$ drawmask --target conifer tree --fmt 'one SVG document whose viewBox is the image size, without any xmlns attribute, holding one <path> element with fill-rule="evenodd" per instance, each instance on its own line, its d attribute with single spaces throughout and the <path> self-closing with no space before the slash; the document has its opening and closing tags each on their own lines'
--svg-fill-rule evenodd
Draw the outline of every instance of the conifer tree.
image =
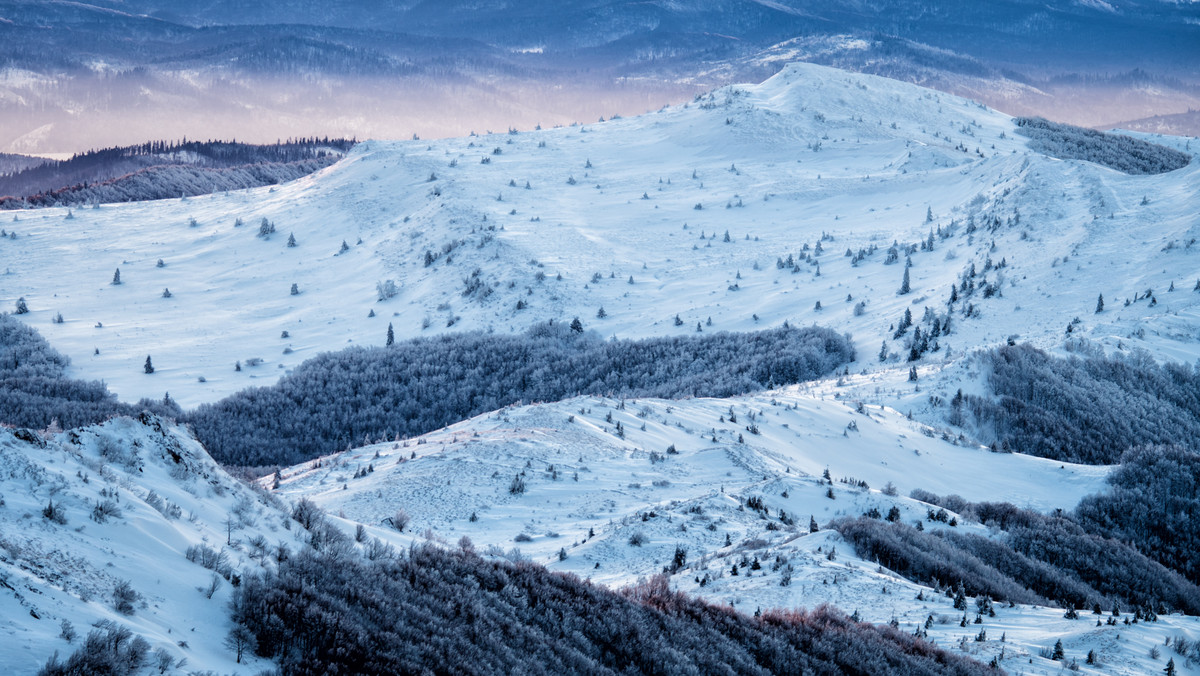
<svg viewBox="0 0 1200 676">
<path fill-rule="evenodd" d="M 145 361 L 144 366 L 144 372 L 147 374 L 152 374 L 156 371 L 152 363 L 151 357 L 152 356 L 148 355 Z"/>
<path fill-rule="evenodd" d="M 393 326 L 390 322 L 387 329 L 386 342 L 386 346 L 392 346 L 394 343 L 394 337 Z"/>
</svg>

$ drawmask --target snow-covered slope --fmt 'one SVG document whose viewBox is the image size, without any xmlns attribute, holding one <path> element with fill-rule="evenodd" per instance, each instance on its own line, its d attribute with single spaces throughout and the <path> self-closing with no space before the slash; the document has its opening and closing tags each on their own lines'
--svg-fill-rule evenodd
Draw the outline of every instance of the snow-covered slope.
<svg viewBox="0 0 1200 676">
<path fill-rule="evenodd" d="M 1104 668 L 1086 673 L 1144 674 L 1156 670 L 1148 650 L 1170 636 L 1200 637 L 1198 618 L 1172 616 L 1141 625 L 1094 627 L 1090 619 L 1065 621 L 1062 609 L 1021 606 L 1000 608 L 980 626 L 961 627 L 951 599 L 860 559 L 836 531 L 809 532 L 809 523 L 898 507 L 904 522 L 924 520 L 930 505 L 905 497 L 914 488 L 984 500 L 1008 501 L 1046 511 L 1072 508 L 1083 495 L 1101 490 L 1108 468 L 1065 464 L 1017 454 L 993 453 L 910 420 L 896 410 L 840 401 L 834 384 L 792 388 L 729 400 L 616 400 L 590 397 L 506 409 L 404 442 L 377 444 L 329 456 L 261 481 L 285 499 L 308 498 L 345 519 L 388 528 L 399 510 L 408 514 L 407 536 L 514 558 L 523 557 L 618 588 L 671 567 L 678 547 L 686 550 L 686 565 L 671 575 L 671 586 L 747 611 L 829 603 L 877 624 L 896 620 L 909 632 L 933 618 L 928 637 L 987 662 L 1005 650 L 1004 667 L 1031 674 L 1059 673 L 1063 665 L 1038 656 L 1058 639 L 1082 666 L 1088 650 L 1095 650 Z M 964 522 L 955 528 L 987 535 L 986 527 Z M 768 516 L 745 505 L 754 497 L 762 500 Z M 730 570 L 744 558 L 752 562 L 737 575 Z M 991 641 L 975 641 L 982 628 Z"/>
<path fill-rule="evenodd" d="M 255 658 L 238 665 L 223 640 L 231 625 L 228 609 L 232 574 L 254 571 L 261 560 L 255 541 L 275 551 L 278 546 L 302 547 L 282 504 L 228 476 L 186 432 L 151 415 L 138 420 L 121 417 L 99 425 L 41 437 L 0 427 L 0 632 L 0 671 L 11 674 L 34 674 L 55 651 L 64 657 L 79 648 L 85 636 L 102 622 L 114 622 L 148 641 L 155 670 L 166 662 L 169 674 L 202 671 L 253 673 L 270 665 Z M 187 556 L 192 547 L 207 547 L 219 554 L 224 577 Z M 125 613 L 118 610 L 113 590 L 124 581 L 133 589 Z M 44 515 L 50 504 L 61 518 L 57 521 Z M 68 642 L 64 622 L 78 635 Z"/>
<path fill-rule="evenodd" d="M 934 616 L 930 637 L 988 661 L 1003 649 L 1014 671 L 1057 674 L 1063 666 L 1037 656 L 1059 638 L 1086 672 L 1136 674 L 1163 669 L 1149 649 L 1171 637 L 1200 638 L 1200 622 L 1179 616 L 1119 628 L 1063 620 L 1061 608 L 1004 607 L 981 628 L 960 627 L 950 601 L 856 557 L 839 535 L 807 525 L 894 507 L 911 524 L 929 509 L 908 496 L 914 488 L 1053 511 L 1102 489 L 1108 470 L 992 452 L 938 423 L 931 399 L 979 393 L 979 362 L 970 352 L 1017 337 L 1053 350 L 1080 336 L 1111 350 L 1147 349 L 1154 358 L 1192 362 L 1199 357 L 1199 164 L 1158 176 L 1130 176 L 1087 162 L 1057 160 L 1031 151 L 1011 118 L 964 100 L 887 80 L 801 64 L 760 85 L 730 88 L 637 119 L 437 141 L 366 142 L 336 166 L 287 185 L 185 200 L 15 214 L 0 245 L 0 305 L 24 298 L 31 312 L 20 316 L 73 359 L 72 376 L 105 380 L 125 401 L 165 393 L 187 407 L 278 378 L 310 355 L 355 344 L 381 345 L 391 323 L 398 339 L 449 331 L 520 332 L 537 321 L 573 318 L 604 336 L 641 337 L 818 323 L 852 335 L 860 358 L 836 378 L 728 400 L 615 400 L 590 397 L 504 409 L 410 440 L 370 445 L 282 471 L 262 486 L 285 499 L 311 498 L 349 532 L 359 523 L 394 545 L 426 539 L 512 557 L 519 555 L 611 585 L 623 585 L 671 566 L 678 545 L 688 552 L 672 586 L 745 609 L 830 603 L 877 623 L 896 619 L 906 631 Z M 0 664 L 30 670 L 63 644 L 57 623 L 119 619 L 197 669 L 237 669 L 221 640 L 229 627 L 220 583 L 211 600 L 202 593 L 213 573 L 183 557 L 190 544 L 225 545 L 240 567 L 255 567 L 253 540 L 292 542 L 281 507 L 229 479 L 178 429 L 120 419 L 38 443 L 1 431 L 4 623 L 19 638 L 0 649 Z M 952 287 L 970 281 L 937 348 L 911 365 L 893 331 L 905 312 L 944 316 Z M 111 589 L 126 577 L 147 602 L 129 618 L 112 609 Z M 96 504 L 118 497 L 122 516 L 86 522 Z M 66 526 L 39 516 L 52 499 L 66 510 Z M 182 511 L 149 507 L 150 489 Z M 404 533 L 392 528 L 398 509 L 412 518 Z M 1088 649 L 1101 656 L 1102 668 L 1082 665 Z M 762 565 L 729 572 L 745 556 Z M 770 517 L 745 506 L 760 497 Z M 1188 139 L 1154 138 L 1187 149 Z"/>
<path fill-rule="evenodd" d="M 796 64 L 761 85 L 730 88 L 654 114 L 576 127 L 436 141 L 367 142 L 336 166 L 287 185 L 208 197 L 86 209 L 24 212 L 2 226 L 17 237 L 0 241 L 0 307 L 25 297 L 31 313 L 23 317 L 73 360 L 76 376 L 103 379 L 126 401 L 167 392 L 186 407 L 276 379 L 308 356 L 354 344 L 382 344 L 389 321 L 400 338 L 448 330 L 520 331 L 537 320 L 578 317 L 600 334 L 628 337 L 761 327 L 814 321 L 853 333 L 865 367 L 906 308 L 938 307 L 966 268 L 1003 261 L 1001 296 L 979 304 L 979 317 L 959 322 L 943 346 L 950 352 L 1001 341 L 1013 333 L 1042 344 L 1054 344 L 1073 315 L 1088 319 L 1075 330 L 1114 345 L 1147 345 L 1172 358 L 1194 359 L 1197 316 L 1195 222 L 1200 184 L 1196 163 L 1164 176 L 1128 176 L 1093 164 L 1052 159 L 1029 151 L 1010 118 L 971 102 L 898 82 Z M 953 235 L 912 256 L 911 295 L 898 296 L 904 264 L 884 265 L 891 243 L 918 244 L 939 228 Z M 1157 293 L 1157 305 L 1119 303 L 1149 289 Z M 394 280 L 398 295 L 380 302 L 376 283 Z M 781 270 L 776 260 L 805 252 L 814 258 Z M 843 254 L 875 246 L 879 250 L 858 262 Z M 277 228 L 268 239 L 256 236 L 265 217 Z M 1111 311 L 1091 315 L 1101 292 Z M 142 371 L 148 354 L 158 370 L 151 376 Z M 1183 147 L 1187 139 L 1158 138 Z M 110 284 L 119 267 L 122 285 Z"/>
</svg>

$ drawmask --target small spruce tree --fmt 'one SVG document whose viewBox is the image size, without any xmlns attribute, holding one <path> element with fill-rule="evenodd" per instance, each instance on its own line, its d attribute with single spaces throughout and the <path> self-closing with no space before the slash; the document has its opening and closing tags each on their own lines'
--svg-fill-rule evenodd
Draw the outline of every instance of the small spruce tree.
<svg viewBox="0 0 1200 676">
<path fill-rule="evenodd" d="M 122 282 L 119 268 L 117 268 L 112 279 L 111 284 L 114 285 L 118 285 L 122 284 Z"/>
<path fill-rule="evenodd" d="M 144 372 L 147 374 L 153 374 L 155 371 L 150 355 L 148 355 L 145 361 L 144 366 Z"/>
<path fill-rule="evenodd" d="M 394 343 L 394 335 L 393 326 L 390 322 L 387 329 L 386 340 L 386 346 L 392 346 Z"/>
</svg>

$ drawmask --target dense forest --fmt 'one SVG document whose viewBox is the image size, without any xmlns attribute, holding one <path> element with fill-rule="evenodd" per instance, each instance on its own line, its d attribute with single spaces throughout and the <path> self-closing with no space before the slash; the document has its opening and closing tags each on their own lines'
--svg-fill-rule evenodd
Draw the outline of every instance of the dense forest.
<svg viewBox="0 0 1200 676">
<path fill-rule="evenodd" d="M 1177 446 L 1155 447 L 1143 446 L 1132 449 L 1123 456 L 1120 468 L 1109 476 L 1110 488 L 1106 493 L 1086 497 L 1076 509 L 1075 518 L 1089 530 L 1121 541 L 1134 543 L 1139 550 L 1183 575 L 1194 584 L 1200 584 L 1200 460 L 1200 454 Z"/>
<path fill-rule="evenodd" d="M 1177 447 L 1138 447 L 1123 455 L 1121 466 L 1109 477 L 1110 490 L 1084 498 L 1072 513 L 1043 514 L 1004 503 L 970 503 L 957 496 L 942 497 L 915 490 L 912 497 L 931 504 L 925 524 L 945 523 L 947 508 L 966 521 L 980 523 L 1001 530 L 1000 538 L 986 538 L 945 528 L 917 529 L 912 525 L 867 517 L 838 519 L 831 525 L 853 543 L 857 552 L 916 582 L 945 588 L 960 587 L 968 594 L 1021 603 L 1043 603 L 1046 599 L 1066 608 L 1139 608 L 1156 613 L 1177 609 L 1193 615 L 1200 613 L 1200 520 L 1200 454 Z"/>
<path fill-rule="evenodd" d="M 375 348 L 357 347 L 309 359 L 272 387 L 248 389 L 185 416 L 214 458 L 227 465 L 255 466 L 292 464 L 370 441 L 423 434 L 470 417 L 522 401 L 555 401 L 579 394 L 676 398 L 700 396 L 725 397 L 820 377 L 855 358 L 850 340 L 827 329 L 787 327 L 751 333 L 720 333 L 682 337 L 607 341 L 558 322 L 537 325 L 523 335 L 461 334 L 418 339 Z"/>
<path fill-rule="evenodd" d="M 0 209 L 16 209 L 32 207 L 85 205 L 180 197 L 275 184 L 295 179 L 329 165 L 344 155 L 357 142 L 348 139 L 304 138 L 264 145 L 219 141 L 150 142 L 136 145 L 87 151 L 62 161 L 48 161 L 0 176 Z"/>
<path fill-rule="evenodd" d="M 381 348 L 352 348 L 311 358 L 274 386 L 249 389 L 185 414 L 172 400 L 142 400 L 135 406 L 118 402 L 102 383 L 71 380 L 63 375 L 70 360 L 56 351 L 34 330 L 10 315 L 0 315 L 0 422 L 41 430 L 55 421 L 66 428 L 96 423 L 114 415 L 132 415 L 145 408 L 189 423 L 214 458 L 227 465 L 256 466 L 293 464 L 372 440 L 420 434 L 521 401 L 555 401 L 581 393 L 676 398 L 699 396 L 723 397 L 818 377 L 855 358 L 849 339 L 826 329 L 788 327 L 753 333 L 728 333 L 629 341 L 607 341 L 559 323 L 539 324 L 523 335 L 463 334 L 417 339 Z"/>
<path fill-rule="evenodd" d="M 1190 155 L 1164 146 L 1123 135 L 1106 133 L 1066 124 L 1051 122 L 1043 118 L 1017 117 L 1015 121 L 1021 133 L 1031 138 L 1030 147 L 1039 152 L 1062 159 L 1083 160 L 1099 164 L 1129 174 L 1161 174 L 1187 166 L 1191 159 Z"/>
<path fill-rule="evenodd" d="M 998 348 L 982 356 L 988 384 L 995 397 L 963 397 L 963 402 L 974 415 L 984 437 L 993 435 L 999 448 L 1065 461 L 1092 464 L 1115 464 L 1128 449 L 1145 444 L 1195 444 L 1200 438 L 1200 368 L 1181 364 L 1158 364 L 1149 357 L 1137 355 L 1106 357 L 1100 354 L 1060 359 L 1025 344 Z"/>
<path fill-rule="evenodd" d="M 528 563 L 486 560 L 470 552 L 421 546 L 405 554 L 365 561 L 331 553 L 304 553 L 280 563 L 277 571 L 245 578 L 234 604 L 234 619 L 247 629 L 259 655 L 278 659 L 283 675 L 426 673 L 430 665 L 438 665 L 438 673 L 511 674 L 725 673 L 752 674 L 992 674 L 998 671 L 946 652 L 899 630 L 855 622 L 833 609 L 768 612 L 758 619 L 671 591 L 662 575 L 620 593 Z"/>
</svg>

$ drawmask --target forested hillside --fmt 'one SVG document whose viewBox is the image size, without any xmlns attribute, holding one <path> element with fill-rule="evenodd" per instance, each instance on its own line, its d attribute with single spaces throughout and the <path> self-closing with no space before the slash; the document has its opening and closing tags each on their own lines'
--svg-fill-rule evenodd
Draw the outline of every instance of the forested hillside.
<svg viewBox="0 0 1200 676">
<path fill-rule="evenodd" d="M 250 389 L 219 402 L 199 407 L 185 417 L 213 455 L 225 464 L 254 466 L 293 464 L 357 444 L 421 434 L 479 414 L 522 401 L 555 401 L 583 393 L 625 397 L 724 397 L 818 378 L 855 357 L 850 341 L 824 328 L 783 328 L 750 333 L 723 333 L 675 338 L 605 341 L 561 323 L 535 326 L 527 334 L 514 336 L 470 334 L 408 341 L 381 348 L 354 348 L 310 359 L 273 387 Z"/>
<path fill-rule="evenodd" d="M 77 154 L 66 160 L 50 160 L 28 167 L 21 167 L 0 176 L 0 209 L 22 209 L 31 207 L 88 205 L 184 197 L 277 184 L 295 179 L 329 165 L 344 155 L 355 144 L 353 140 L 308 138 L 267 145 L 255 145 L 233 142 L 152 142 L 134 146 L 106 148 Z"/>
</svg>

